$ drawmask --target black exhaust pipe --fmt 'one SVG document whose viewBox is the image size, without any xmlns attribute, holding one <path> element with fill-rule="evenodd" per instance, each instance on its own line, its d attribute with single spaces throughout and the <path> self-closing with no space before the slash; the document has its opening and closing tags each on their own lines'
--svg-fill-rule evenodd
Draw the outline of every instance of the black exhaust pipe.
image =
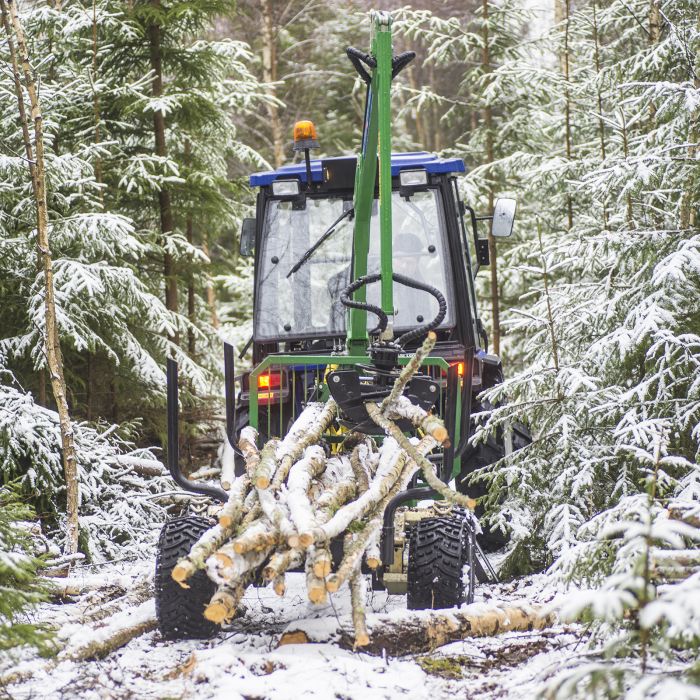
<svg viewBox="0 0 700 700">
<path fill-rule="evenodd" d="M 178 364 L 173 358 L 167 358 L 167 426 L 168 430 L 167 443 L 167 465 L 171 476 L 175 483 L 185 491 L 200 494 L 225 503 L 228 499 L 228 494 L 222 489 L 193 482 L 189 480 L 181 473 L 179 455 L 179 415 L 178 404 L 179 400 L 178 381 Z"/>
</svg>

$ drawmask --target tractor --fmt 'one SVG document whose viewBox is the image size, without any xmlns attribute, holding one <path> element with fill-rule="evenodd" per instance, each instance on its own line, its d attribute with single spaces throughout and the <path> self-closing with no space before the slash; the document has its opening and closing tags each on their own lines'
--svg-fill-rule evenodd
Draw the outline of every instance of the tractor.
<svg viewBox="0 0 700 700">
<path fill-rule="evenodd" d="M 487 351 L 487 338 L 478 315 L 474 279 L 480 265 L 489 265 L 488 239 L 479 235 L 479 222 L 490 222 L 492 237 L 508 237 L 512 231 L 516 201 L 498 198 L 492 214 L 479 216 L 460 196 L 457 177 L 466 170 L 463 160 L 421 152 L 391 153 L 390 83 L 416 56 L 410 52 L 393 55 L 390 14 L 374 12 L 370 53 L 348 47 L 347 56 L 367 88 L 360 154 L 312 160 L 310 152 L 319 146 L 315 126 L 307 120 L 295 124 L 293 146 L 299 161 L 271 171 L 252 174 L 249 182 L 257 191 L 255 217 L 243 220 L 239 252 L 255 259 L 253 334 L 241 357 L 252 346 L 253 368 L 236 377 L 233 346 L 224 344 L 227 437 L 234 451 L 243 426 L 255 426 L 262 441 L 283 436 L 307 402 L 335 398 L 341 415 L 323 439 L 330 453 L 349 430 L 381 437 L 364 409 L 364 401 L 386 397 L 397 373 L 430 330 L 437 335 L 436 345 L 407 389 L 412 401 L 442 417 L 453 440 L 433 458 L 437 474 L 463 491 L 466 477 L 476 468 L 492 462 L 514 448 L 514 435 L 474 447 L 468 444 L 474 411 L 482 410 L 476 395 L 502 380 L 501 360 Z M 481 531 L 474 516 L 436 498 L 437 494 L 416 477 L 409 488 L 395 496 L 385 511 L 381 542 L 381 566 L 372 575 L 373 588 L 406 595 L 409 609 L 452 607 L 473 599 L 475 579 L 496 578 L 476 537 Z M 214 591 L 214 584 L 199 570 L 186 591 L 171 580 L 172 568 L 211 524 L 206 518 L 191 515 L 167 521 L 161 533 L 156 571 L 156 599 L 160 630 L 169 638 L 210 636 L 216 629 L 200 612 Z M 181 488 L 224 502 L 228 495 L 222 488 L 190 482 L 179 468 L 177 364 L 168 360 L 168 468 Z M 334 561 L 342 556 L 342 538 L 333 544 Z"/>
</svg>

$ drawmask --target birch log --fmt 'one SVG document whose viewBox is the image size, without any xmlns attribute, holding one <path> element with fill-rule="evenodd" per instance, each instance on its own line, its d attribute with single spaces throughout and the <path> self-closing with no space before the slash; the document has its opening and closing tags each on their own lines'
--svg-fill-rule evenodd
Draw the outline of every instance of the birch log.
<svg viewBox="0 0 700 700">
<path fill-rule="evenodd" d="M 469 497 L 454 490 L 438 478 L 434 470 L 434 465 L 424 456 L 418 453 L 414 447 L 394 422 L 384 416 L 377 405 L 367 401 L 366 406 L 368 413 L 374 422 L 383 429 L 389 435 L 395 439 L 403 450 L 421 467 L 423 475 L 428 485 L 448 501 L 472 510 L 476 507 L 476 501 Z"/>
<path fill-rule="evenodd" d="M 403 611 L 381 615 L 369 615 L 366 620 L 370 641 L 362 650 L 374 655 L 403 656 L 429 652 L 447 643 L 471 637 L 485 637 L 512 631 L 527 631 L 543 629 L 557 624 L 553 613 L 545 613 L 540 606 L 524 604 L 502 606 L 477 603 L 458 610 L 440 611 L 419 611 L 411 613 Z M 328 625 L 328 621 L 302 620 L 290 624 L 280 637 L 279 645 L 306 643 L 319 643 L 338 642 L 342 648 L 352 649 L 356 643 L 351 620 L 341 619 L 339 625 L 334 628 Z"/>
</svg>

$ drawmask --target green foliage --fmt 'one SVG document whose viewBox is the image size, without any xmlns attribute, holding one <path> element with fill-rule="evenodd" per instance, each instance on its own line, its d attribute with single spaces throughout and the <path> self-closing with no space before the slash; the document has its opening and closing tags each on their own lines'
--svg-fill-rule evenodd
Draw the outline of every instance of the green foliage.
<svg viewBox="0 0 700 700">
<path fill-rule="evenodd" d="M 40 626 L 30 623 L 28 614 L 34 606 L 46 599 L 46 587 L 37 578 L 37 570 L 41 562 L 34 554 L 29 529 L 33 524 L 35 516 L 31 508 L 21 501 L 17 484 L 9 483 L 0 487 L 0 652 L 6 652 L 16 647 L 28 645 L 36 647 L 43 653 L 50 653 L 52 649 L 52 635 Z"/>
</svg>

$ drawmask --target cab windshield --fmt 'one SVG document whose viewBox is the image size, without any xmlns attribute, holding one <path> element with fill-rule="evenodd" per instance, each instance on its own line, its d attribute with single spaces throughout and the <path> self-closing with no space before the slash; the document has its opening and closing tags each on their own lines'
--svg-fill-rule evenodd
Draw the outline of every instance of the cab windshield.
<svg viewBox="0 0 700 700">
<path fill-rule="evenodd" d="M 345 335 L 347 314 L 339 299 L 341 292 L 352 280 L 352 239 L 354 220 L 352 216 L 345 217 L 330 236 L 294 274 L 287 276 L 299 259 L 343 213 L 352 207 L 352 201 L 341 197 L 309 197 L 304 209 L 295 208 L 292 201 L 270 200 L 267 205 L 258 274 L 255 316 L 255 336 L 257 341 L 307 337 L 340 336 Z M 453 327 L 453 308 L 443 214 L 436 188 L 412 194 L 408 201 L 396 192 L 392 193 L 393 271 L 438 288 L 446 297 L 448 305 L 447 315 L 441 327 Z M 400 331 L 414 327 L 432 319 L 439 312 L 436 300 L 426 292 L 394 283 L 394 328 Z M 380 270 L 378 205 L 375 199 L 370 228 L 369 275 Z M 379 306 L 380 284 L 375 282 L 367 287 L 367 301 Z M 376 318 L 369 313 L 368 328 L 376 326 Z"/>
</svg>

